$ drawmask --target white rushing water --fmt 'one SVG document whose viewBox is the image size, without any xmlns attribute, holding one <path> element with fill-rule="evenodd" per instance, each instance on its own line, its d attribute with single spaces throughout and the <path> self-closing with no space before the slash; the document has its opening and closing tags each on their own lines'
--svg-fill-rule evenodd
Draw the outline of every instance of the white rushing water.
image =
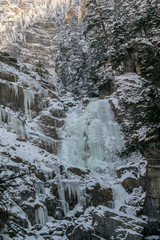
<svg viewBox="0 0 160 240">
<path fill-rule="evenodd" d="M 102 177 L 107 180 L 111 180 L 114 179 L 114 171 L 117 166 L 121 165 L 121 161 L 117 155 L 117 152 L 121 150 L 123 145 L 123 138 L 118 124 L 115 120 L 113 111 L 112 111 L 108 100 L 97 100 L 93 99 L 84 110 L 80 105 L 76 107 L 68 114 L 64 128 L 61 134 L 62 136 L 61 157 L 65 160 L 71 164 L 82 167 L 91 169 L 91 174 L 95 176 Z"/>
</svg>

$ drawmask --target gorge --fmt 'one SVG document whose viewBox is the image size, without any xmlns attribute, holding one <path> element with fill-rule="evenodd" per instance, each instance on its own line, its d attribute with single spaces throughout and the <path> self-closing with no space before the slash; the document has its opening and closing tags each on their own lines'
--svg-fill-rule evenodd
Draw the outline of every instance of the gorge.
<svg viewBox="0 0 160 240">
<path fill-rule="evenodd" d="M 160 170 L 159 158 L 160 148 L 160 103 L 159 99 L 160 79 L 160 4 L 158 0 L 127 1 L 109 0 L 35 0 L 31 1 L 15 0 L 0 0 L 0 157 L 0 239 L 5 240 L 68 240 L 135 240 L 160 239 Z"/>
</svg>

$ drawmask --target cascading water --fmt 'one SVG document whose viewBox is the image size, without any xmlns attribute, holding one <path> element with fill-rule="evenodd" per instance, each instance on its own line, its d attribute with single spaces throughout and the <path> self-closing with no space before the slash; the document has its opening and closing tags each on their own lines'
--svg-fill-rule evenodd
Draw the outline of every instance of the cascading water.
<svg viewBox="0 0 160 240">
<path fill-rule="evenodd" d="M 91 169 L 91 174 L 98 177 L 102 177 L 106 180 L 113 180 L 115 175 L 114 171 L 117 166 L 121 164 L 119 157 L 117 156 L 117 152 L 122 150 L 123 142 L 123 138 L 118 123 L 116 122 L 108 100 L 100 100 L 92 99 L 89 103 L 85 110 L 81 105 L 71 110 L 68 114 L 64 128 L 61 134 L 62 136 L 61 157 L 65 160 L 71 164 L 82 167 Z"/>
</svg>

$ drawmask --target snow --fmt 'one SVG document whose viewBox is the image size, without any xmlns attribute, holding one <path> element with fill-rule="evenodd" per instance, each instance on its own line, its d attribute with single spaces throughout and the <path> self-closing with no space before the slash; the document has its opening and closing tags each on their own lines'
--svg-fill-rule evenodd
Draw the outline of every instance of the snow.
<svg viewBox="0 0 160 240">
<path fill-rule="evenodd" d="M 145 240 L 160 240 L 160 237 L 156 235 L 152 235 L 152 236 L 145 237 Z"/>
<path fill-rule="evenodd" d="M 90 99 L 87 108 L 83 105 L 82 101 L 75 101 L 71 93 L 67 93 L 61 96 L 61 103 L 58 99 L 52 99 L 48 97 L 48 89 L 44 90 L 39 83 L 40 79 L 36 74 L 25 75 L 14 68 L 0 62 L 0 67 L 6 72 L 15 74 L 18 78 L 18 83 L 10 83 L 10 87 L 15 93 L 15 98 L 18 97 L 20 86 L 23 90 L 24 96 L 24 111 L 25 115 L 23 119 L 19 115 L 8 108 L 0 107 L 0 137 L 0 145 L 1 163 L 11 167 L 18 167 L 30 173 L 30 168 L 41 170 L 45 174 L 47 187 L 51 181 L 52 171 L 56 173 L 55 181 L 58 187 L 58 194 L 65 217 L 74 218 L 77 212 L 84 213 L 78 218 L 74 220 L 74 224 L 80 225 L 83 230 L 93 230 L 92 219 L 90 215 L 91 211 L 96 211 L 99 216 L 104 217 L 106 210 L 119 215 L 117 219 L 130 216 L 135 222 L 142 221 L 132 215 L 136 215 L 136 205 L 146 197 L 142 189 L 134 189 L 130 196 L 120 184 L 121 181 L 128 177 L 135 177 L 132 173 L 127 172 L 116 182 L 113 181 L 109 184 L 102 180 L 116 180 L 115 172 L 116 168 L 127 162 L 122 160 L 117 155 L 124 145 L 123 135 L 119 125 L 116 121 L 109 103 L 111 101 L 117 109 L 120 109 L 119 99 L 114 94 L 109 98 L 104 100 Z M 40 19 L 46 19 L 51 13 L 52 17 L 57 15 L 66 14 L 69 9 L 70 4 L 74 4 L 74 1 L 64 0 L 44 1 L 40 0 L 36 1 L 24 1 L 24 9 L 19 6 L 20 1 L 12 1 L 9 2 L 7 13 L 5 6 L 0 6 L 0 10 L 4 11 L 0 18 L 0 41 L 5 42 L 2 48 L 14 41 L 18 38 L 25 42 L 25 38 L 23 32 L 27 27 Z M 69 108 L 64 129 L 60 133 L 63 139 L 61 151 L 58 157 L 43 150 L 32 143 L 28 140 L 22 142 L 18 140 L 17 135 L 20 135 L 24 140 L 25 134 L 33 142 L 38 139 L 44 139 L 45 143 L 49 145 L 51 139 L 45 138 L 41 128 L 38 123 L 40 118 L 33 118 L 32 109 L 36 101 L 34 100 L 37 94 L 41 100 L 43 96 L 49 106 L 40 112 L 45 116 L 50 116 L 50 109 L 55 108 L 64 110 L 64 106 L 71 104 L 75 106 Z M 40 231 L 33 230 L 39 235 L 24 238 L 28 240 L 34 239 L 43 240 L 45 239 L 38 234 L 48 234 L 50 228 L 54 233 L 53 240 L 67 239 L 67 236 L 58 237 L 59 232 L 56 228 L 63 225 L 66 229 L 70 222 L 66 220 L 56 220 L 48 216 L 45 206 L 45 198 L 51 194 L 51 189 L 46 187 L 44 183 L 35 177 L 33 172 L 30 176 L 26 176 L 25 181 L 36 190 L 35 202 L 32 196 L 22 203 L 31 208 L 36 207 L 34 214 L 36 224 L 44 225 Z M 86 204 L 85 187 L 91 189 L 98 180 L 102 186 L 112 186 L 113 191 L 114 209 L 107 208 L 103 206 L 95 208 L 91 207 L 84 211 Z M 115 83 L 121 98 L 125 98 L 129 89 L 139 90 L 142 85 L 142 80 L 137 74 L 127 73 L 119 76 L 115 76 Z M 91 169 L 91 177 L 87 176 L 85 180 L 73 174 L 68 174 L 66 168 L 73 165 Z M 126 101 L 136 103 L 139 101 L 140 97 L 134 98 L 135 92 L 129 91 Z M 28 219 L 25 214 L 16 204 L 12 209 L 13 213 Z M 18 187 L 18 191 L 25 191 L 29 186 L 24 184 L 23 179 L 17 179 Z M 140 162 L 139 174 L 143 177 L 146 173 L 146 162 Z M 68 203 L 74 199 L 78 200 L 74 208 L 71 212 Z M 120 208 L 130 202 L 131 206 L 127 206 L 126 214 L 119 211 Z M 142 158 L 138 155 L 132 155 L 131 159 L 138 162 Z M 18 158 L 22 159 L 22 163 L 15 163 L 11 160 Z M 68 193 L 69 200 L 67 203 L 65 193 Z M 140 140 L 145 130 L 141 129 Z M 136 233 L 130 229 L 127 229 L 129 233 Z M 63 166 L 63 172 L 62 174 L 59 166 Z M 81 1 L 76 1 L 76 4 L 81 5 Z M 7 170 L 8 175 L 12 173 L 12 171 Z M 14 189 L 10 189 L 10 193 L 14 193 Z M 85 45 L 82 51 L 87 51 Z M 25 129 L 22 123 L 25 119 Z M 130 124 L 126 119 L 125 125 Z M 4 123 L 4 119 L 7 119 L 7 124 Z M 114 5 L 114 1 L 111 1 L 111 5 Z M 7 41 L 2 40 L 6 38 Z"/>
<path fill-rule="evenodd" d="M 6 147 L 2 148 L 2 151 L 5 151 L 12 155 L 12 157 L 18 157 L 22 159 L 28 163 L 32 163 L 32 164 L 36 165 L 42 169 L 47 172 L 52 170 L 45 165 L 45 161 L 53 165 L 54 161 L 54 159 L 52 155 L 45 151 L 41 152 L 43 151 L 39 148 L 30 143 L 29 141 L 23 142 L 17 140 L 17 136 L 13 133 L 12 132 L 8 132 L 6 128 L 0 127 L 0 135 L 1 137 L 0 144 Z M 12 149 L 11 147 L 12 145 Z"/>
<path fill-rule="evenodd" d="M 25 37 L 23 36 L 23 32 L 29 25 L 34 23 L 47 17 L 51 16 L 52 18 L 57 16 L 61 14 L 66 15 L 69 10 L 69 6 L 77 6 L 77 10 L 80 14 L 79 8 L 81 3 L 76 1 L 64 0 L 53 0 L 51 1 L 47 0 L 29 1 L 25 1 L 25 3 L 21 3 L 21 1 L 15 0 L 17 1 L 12 0 L 5 4 L 1 5 L 0 8 L 1 13 L 0 20 L 0 35 L 1 49 L 3 49 L 9 44 L 10 44 L 18 38 L 19 38 L 20 41 L 24 41 Z"/>
<path fill-rule="evenodd" d="M 118 211 L 120 210 L 120 207 L 124 206 L 127 202 L 129 195 L 122 186 L 121 184 L 114 184 L 112 187 L 113 193 L 114 209 Z"/>
</svg>

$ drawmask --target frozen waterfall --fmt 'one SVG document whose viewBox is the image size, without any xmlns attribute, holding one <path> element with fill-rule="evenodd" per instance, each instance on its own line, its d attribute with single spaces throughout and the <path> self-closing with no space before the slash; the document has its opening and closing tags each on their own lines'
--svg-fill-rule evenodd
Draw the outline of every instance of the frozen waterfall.
<svg viewBox="0 0 160 240">
<path fill-rule="evenodd" d="M 114 118 L 114 114 L 112 111 L 108 100 L 100 100 L 92 99 L 86 108 L 80 104 L 69 112 L 67 116 L 66 122 L 61 134 L 62 135 L 61 156 L 62 158 L 71 164 L 82 167 L 91 169 L 91 174 L 98 177 L 100 176 L 107 180 L 111 180 L 114 179 L 114 171 L 117 166 L 121 164 L 119 157 L 117 156 L 117 152 L 121 150 L 123 145 L 123 137 L 121 133 L 120 128 L 118 124 Z"/>
</svg>

